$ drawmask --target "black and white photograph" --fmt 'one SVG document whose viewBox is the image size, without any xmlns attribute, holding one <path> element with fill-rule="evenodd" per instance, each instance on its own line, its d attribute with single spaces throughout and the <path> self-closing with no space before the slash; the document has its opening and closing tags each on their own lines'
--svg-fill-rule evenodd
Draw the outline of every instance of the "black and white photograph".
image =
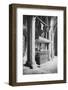
<svg viewBox="0 0 68 90">
<path fill-rule="evenodd" d="M 9 17 L 10 21 L 9 23 L 10 33 L 9 31 L 10 37 L 9 36 L 10 45 L 9 43 L 10 48 L 10 52 L 9 57 L 10 57 L 10 61 L 9 78 L 10 76 L 9 81 L 10 81 L 9 83 L 13 85 L 36 85 L 41 84 L 58 83 L 62 83 L 66 82 L 66 7 L 48 6 L 35 5 L 15 4 L 11 4 L 10 7 L 9 11 L 10 11 Z"/>
<path fill-rule="evenodd" d="M 23 66 L 22 64 L 23 70 L 23 75 L 39 74 L 47 74 L 56 73 L 58 72 L 57 67 L 58 56 L 57 49 L 57 39 L 58 33 L 57 35 L 58 30 L 57 25 L 58 24 L 57 21 L 58 20 L 57 16 L 48 16 L 32 15 L 25 15 L 21 16 L 23 17 Z"/>
</svg>

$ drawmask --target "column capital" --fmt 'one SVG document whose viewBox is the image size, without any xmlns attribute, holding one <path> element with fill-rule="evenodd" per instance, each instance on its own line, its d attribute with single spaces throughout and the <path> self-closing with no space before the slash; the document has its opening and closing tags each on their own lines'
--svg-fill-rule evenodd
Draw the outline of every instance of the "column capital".
<svg viewBox="0 0 68 90">
<path fill-rule="evenodd" d="M 34 15 L 33 17 L 33 21 L 36 21 L 36 17 Z"/>
</svg>

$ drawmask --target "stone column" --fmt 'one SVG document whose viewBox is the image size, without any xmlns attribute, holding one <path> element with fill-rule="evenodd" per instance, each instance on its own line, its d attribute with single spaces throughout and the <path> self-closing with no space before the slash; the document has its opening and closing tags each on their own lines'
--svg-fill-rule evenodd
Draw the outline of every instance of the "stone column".
<svg viewBox="0 0 68 90">
<path fill-rule="evenodd" d="M 54 25 L 54 18 L 52 16 L 50 24 L 49 37 L 50 42 L 51 41 L 49 45 L 49 59 L 53 59 L 54 57 L 54 29 L 53 31 Z"/>
<path fill-rule="evenodd" d="M 49 41 L 50 39 L 49 48 L 49 60 L 51 60 L 51 52 L 52 54 L 51 49 L 51 29 L 50 27 L 49 34 Z"/>
<path fill-rule="evenodd" d="M 51 44 L 52 52 L 52 58 L 54 58 L 54 31 L 52 31 L 52 46 Z"/>
<path fill-rule="evenodd" d="M 37 66 L 35 59 L 35 23 L 36 17 L 33 17 L 32 20 L 32 66 L 34 70 L 35 68 L 36 70 Z"/>
<path fill-rule="evenodd" d="M 32 16 L 27 16 L 27 60 L 25 65 L 31 68 L 32 69 L 33 68 L 32 65 Z"/>
<path fill-rule="evenodd" d="M 26 64 L 28 66 L 33 69 L 36 69 L 37 67 L 37 65 L 35 59 L 35 17 L 29 16 L 27 18 L 27 37 L 28 35 L 27 41 L 27 45 L 28 43 L 27 48 L 27 54 L 28 58 Z"/>
</svg>

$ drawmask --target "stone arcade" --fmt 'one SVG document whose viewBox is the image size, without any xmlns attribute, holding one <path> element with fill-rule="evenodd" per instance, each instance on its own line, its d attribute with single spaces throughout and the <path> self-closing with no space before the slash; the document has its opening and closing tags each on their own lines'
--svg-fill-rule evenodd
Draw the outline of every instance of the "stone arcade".
<svg viewBox="0 0 68 90">
<path fill-rule="evenodd" d="M 57 17 L 47 16 L 34 16 L 24 15 L 23 18 L 23 57 L 24 65 L 34 69 L 37 68 L 38 68 L 38 65 L 40 68 L 40 64 L 46 63 L 45 62 L 53 59 L 55 55 L 56 57 L 57 55 Z"/>
</svg>

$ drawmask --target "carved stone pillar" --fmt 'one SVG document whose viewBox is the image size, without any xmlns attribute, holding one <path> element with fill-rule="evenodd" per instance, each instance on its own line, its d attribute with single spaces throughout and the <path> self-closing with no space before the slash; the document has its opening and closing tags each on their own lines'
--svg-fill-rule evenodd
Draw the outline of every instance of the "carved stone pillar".
<svg viewBox="0 0 68 90">
<path fill-rule="evenodd" d="M 54 18 L 52 16 L 50 24 L 49 37 L 50 42 L 51 41 L 49 45 L 49 57 L 50 59 L 54 58 L 54 29 L 53 31 L 54 25 Z"/>
<path fill-rule="evenodd" d="M 27 16 L 27 60 L 25 65 L 31 68 L 32 68 L 32 54 L 31 56 L 32 50 L 31 52 L 32 44 L 32 17 L 31 16 Z"/>
<path fill-rule="evenodd" d="M 29 16 L 27 18 L 27 37 L 28 35 L 27 42 L 28 40 L 27 45 L 28 43 L 27 48 L 27 52 L 28 60 L 27 58 L 26 66 L 30 66 L 29 67 L 34 69 L 38 67 L 37 66 L 35 59 L 35 17 Z"/>
<path fill-rule="evenodd" d="M 36 70 L 37 66 L 35 59 L 35 23 L 36 17 L 32 17 L 32 66 L 34 70 L 35 68 Z"/>
</svg>

